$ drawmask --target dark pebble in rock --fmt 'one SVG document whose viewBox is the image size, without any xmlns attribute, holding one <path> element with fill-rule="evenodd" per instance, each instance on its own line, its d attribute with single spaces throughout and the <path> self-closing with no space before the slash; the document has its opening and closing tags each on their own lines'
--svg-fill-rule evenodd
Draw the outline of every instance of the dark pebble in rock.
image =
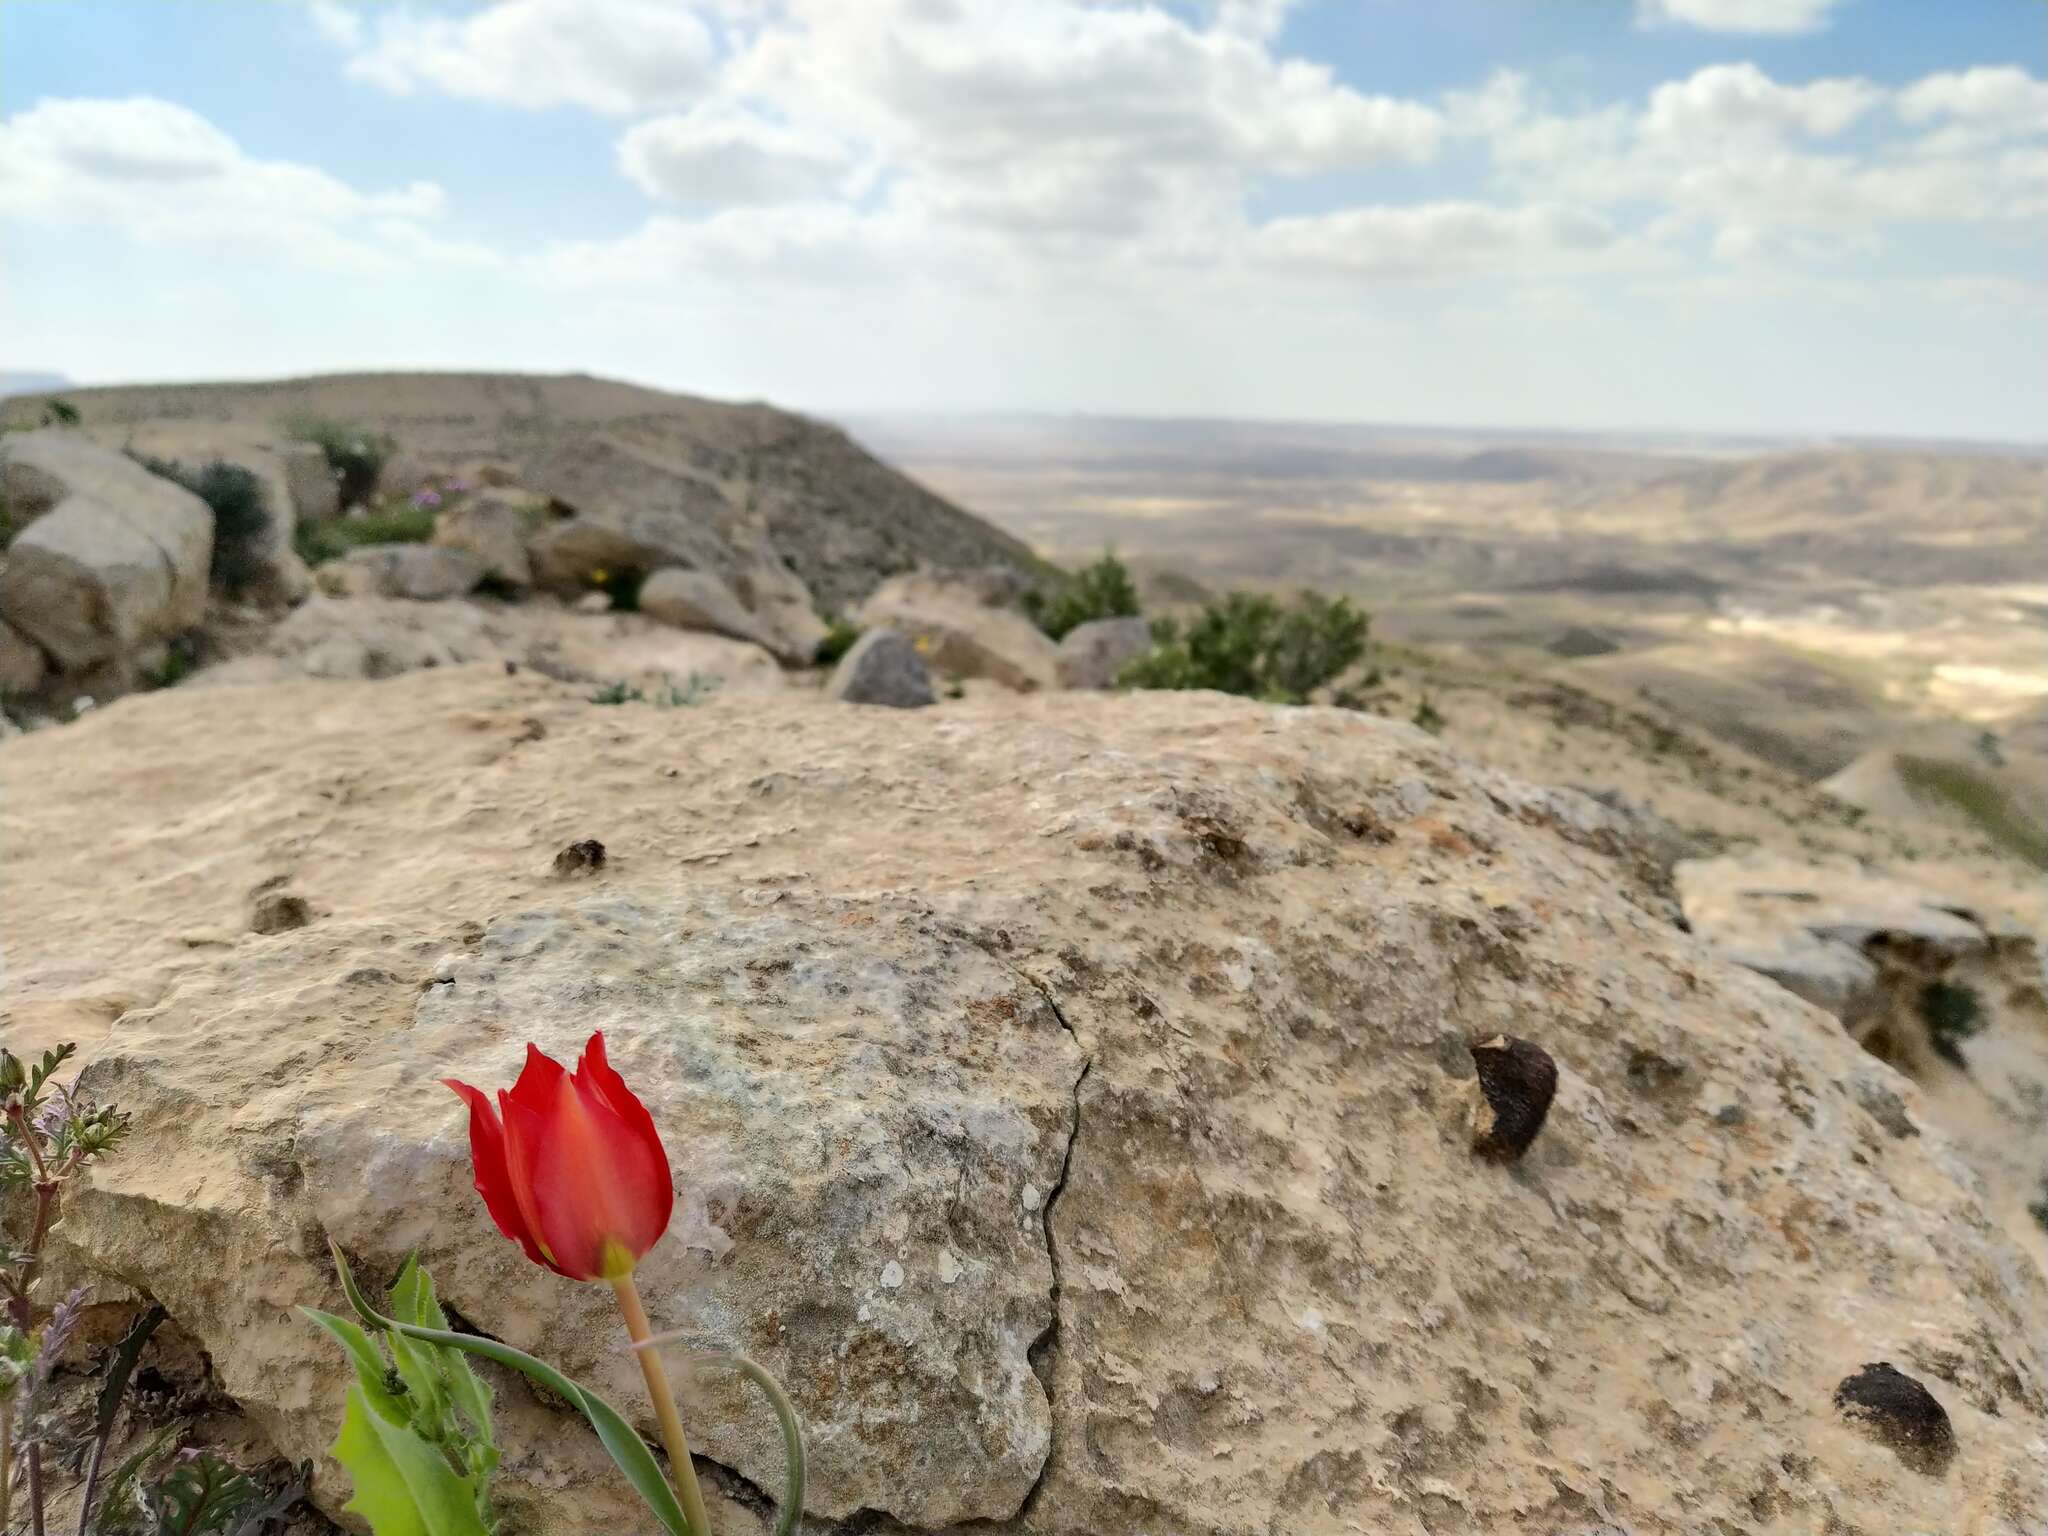
<svg viewBox="0 0 2048 1536">
<path fill-rule="evenodd" d="M 1930 1476 L 1942 1476 L 1956 1453 L 1957 1446 L 1951 1421 L 1944 1407 L 1919 1381 L 1899 1371 L 1887 1361 L 1867 1364 L 1836 1387 L 1833 1401 L 1838 1410 L 1896 1453 L 1908 1467 Z"/>
<path fill-rule="evenodd" d="M 555 857 L 553 869 L 559 878 L 590 873 L 602 869 L 606 860 L 606 850 L 603 843 L 595 839 L 583 839 L 565 846 Z"/>
<path fill-rule="evenodd" d="M 1498 1035 L 1469 1044 L 1484 1105 L 1473 1150 L 1482 1157 L 1501 1162 L 1516 1162 L 1527 1150 L 1543 1127 L 1559 1078 L 1554 1060 L 1541 1047 L 1523 1039 Z"/>
<path fill-rule="evenodd" d="M 254 904 L 251 926 L 253 932 L 263 935 L 277 934 L 308 926 L 312 917 L 310 904 L 302 897 L 275 889 L 258 896 Z"/>
</svg>

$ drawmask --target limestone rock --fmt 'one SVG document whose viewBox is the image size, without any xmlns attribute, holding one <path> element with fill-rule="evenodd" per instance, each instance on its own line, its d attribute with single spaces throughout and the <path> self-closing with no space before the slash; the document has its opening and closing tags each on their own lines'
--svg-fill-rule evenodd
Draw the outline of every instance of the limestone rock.
<svg viewBox="0 0 2048 1536">
<path fill-rule="evenodd" d="M 41 649 L 5 622 L 0 620 L 0 697 L 23 697 L 35 692 L 41 684 L 47 671 L 47 661 Z"/>
<path fill-rule="evenodd" d="M 466 550 L 419 543 L 362 545 L 350 550 L 338 565 L 350 576 L 361 575 L 363 595 L 395 597 L 418 601 L 440 600 L 465 595 L 476 587 L 486 573 L 483 561 Z"/>
<path fill-rule="evenodd" d="M 2048 1269 L 2048 1235 L 2034 1211 L 2048 1202 L 2048 984 L 2041 936 L 1877 869 L 1843 861 L 1807 861 L 1756 852 L 1678 865 L 1682 904 L 1696 931 L 1730 958 L 1759 971 L 1835 1016 L 1871 1054 L 1921 1085 L 1922 1118 L 1933 1118 L 1962 1148 L 1985 1183 L 1991 1208 L 2017 1244 Z M 1900 1110 L 1891 1129 L 1896 1136 L 1918 1130 L 1913 1117 Z M 1893 1091 L 1864 1079 L 1857 1091 L 1874 1100 Z"/>
<path fill-rule="evenodd" d="M 520 591 L 532 585 L 533 574 L 527 542 L 546 521 L 545 500 L 503 490 L 487 490 L 443 511 L 435 522 L 434 545 L 464 551 L 481 563 L 485 575 L 509 587 Z"/>
<path fill-rule="evenodd" d="M 754 618 L 716 577 L 703 572 L 669 568 L 657 571 L 644 582 L 638 594 L 638 609 L 653 618 L 683 629 L 706 631 L 758 643 L 767 643 Z M 808 658 L 787 656 L 782 659 L 793 662 Z"/>
<path fill-rule="evenodd" d="M 102 427 L 93 434 L 108 447 L 118 447 L 135 456 L 175 465 L 186 471 L 197 471 L 214 462 L 229 463 L 254 475 L 261 488 L 267 523 L 252 545 L 257 570 L 248 595 L 258 602 L 286 605 L 301 601 L 311 588 L 311 576 L 294 547 L 294 532 L 301 522 L 312 523 L 334 517 L 338 494 L 324 457 L 316 445 L 284 439 L 271 430 L 249 424 L 161 420 L 127 428 Z"/>
<path fill-rule="evenodd" d="M 1147 654 L 1152 649 L 1149 624 L 1140 617 L 1101 619 L 1081 624 L 1066 634 L 1058 645 L 1056 661 L 1059 687 L 1098 690 L 1113 687 L 1119 674 L 1129 663 Z"/>
<path fill-rule="evenodd" d="M 555 1360 L 650 1425 L 606 1298 L 527 1264 L 471 1191 L 461 1107 L 435 1080 L 509 1083 L 527 1037 L 564 1056 L 597 1026 L 666 1135 L 685 1205 L 640 1276 L 657 1324 L 748 1351 L 782 1375 L 811 1431 L 814 1523 L 1011 1536 L 1425 1532 L 1950 1531 L 2035 1536 L 2048 1509 L 2048 1285 L 1987 1214 L 1980 1185 L 1913 1085 L 1867 1057 L 1835 1023 L 1653 915 L 1627 866 L 1588 845 L 1602 807 L 1474 767 L 1415 730 L 1344 710 L 1280 709 L 1209 695 L 981 697 L 924 713 L 845 710 L 795 689 L 674 710 L 590 707 L 581 688 L 490 665 L 357 684 L 305 682 L 145 694 L 8 743 L 9 1005 L 31 1032 L 81 1018 L 87 1085 L 135 1112 L 131 1143 L 66 1204 L 61 1257 L 147 1290 L 210 1355 L 217 1380 L 286 1455 L 319 1458 L 335 1431 L 346 1365 L 291 1309 L 338 1302 L 324 1250 L 331 1236 L 379 1282 L 416 1246 L 468 1324 Z M 501 1382 L 508 1529 L 580 1536 L 644 1529 L 579 1426 L 514 1382 Z M 1512 1170 L 1471 1155 L 1472 1039 L 1533 1041 L 1558 1068 L 1544 1129 Z M 1878 1360 L 1924 1384 L 1951 1423 L 1955 1465 L 1930 1477 L 1835 1404 L 1840 1385 Z M 685 1410 L 718 1494 L 778 1486 L 781 1454 L 760 1406 L 710 1377 Z M 319 923 L 195 951 L 178 934 L 237 923 L 250 885 L 283 872 L 321 898 Z M 610 850 L 600 881 L 556 881 L 551 856 L 587 836 Z M 347 1492 L 321 1462 L 323 1508 Z"/>
<path fill-rule="evenodd" d="M 827 684 L 826 696 L 842 702 L 904 708 L 919 708 L 936 702 L 922 654 L 908 637 L 890 628 L 868 629 L 839 662 Z"/>
<path fill-rule="evenodd" d="M 984 604 L 978 584 L 928 572 L 891 579 L 880 586 L 859 611 L 862 626 L 890 626 L 920 643 L 930 666 L 961 677 L 990 679 L 1024 693 L 1058 685 L 1057 647 L 1021 613 Z"/>
<path fill-rule="evenodd" d="M 43 648 L 61 671 L 79 673 L 107 663 L 123 663 L 146 647 L 194 628 L 204 617 L 212 539 L 212 513 L 197 496 L 73 432 L 47 430 L 10 436 L 4 447 L 10 477 L 63 488 L 63 495 L 13 540 L 0 575 L 0 617 Z"/>
<path fill-rule="evenodd" d="M 339 484 L 323 450 L 317 444 L 301 441 L 288 441 L 278 445 L 276 451 L 291 498 L 295 521 L 301 525 L 313 525 L 333 520 L 341 513 Z"/>
</svg>

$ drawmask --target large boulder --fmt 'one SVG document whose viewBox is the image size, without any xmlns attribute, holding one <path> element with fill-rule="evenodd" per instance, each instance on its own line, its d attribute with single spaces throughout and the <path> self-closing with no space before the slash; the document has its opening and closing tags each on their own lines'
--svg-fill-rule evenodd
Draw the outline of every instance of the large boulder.
<svg viewBox="0 0 2048 1536">
<path fill-rule="evenodd" d="M 884 581 L 862 606 L 858 620 L 865 626 L 888 626 L 917 640 L 933 668 L 962 677 L 989 679 L 1024 693 L 1058 685 L 1057 647 L 1037 627 L 1017 611 L 988 603 L 986 583 L 976 578 L 923 572 Z"/>
<path fill-rule="evenodd" d="M 466 550 L 416 542 L 357 546 L 336 563 L 339 585 L 348 594 L 393 597 L 419 601 L 433 601 L 462 596 L 475 589 L 486 573 L 483 561 Z"/>
<path fill-rule="evenodd" d="M 5 622 L 0 620 L 0 697 L 23 697 L 33 693 L 41 686 L 47 671 L 47 661 L 41 649 Z"/>
<path fill-rule="evenodd" d="M 95 434 L 105 445 L 191 474 L 214 462 L 228 463 L 253 474 L 261 488 L 267 523 L 250 544 L 255 573 L 247 595 L 258 601 L 281 605 L 296 603 L 311 590 L 311 575 L 294 547 L 294 533 L 300 525 L 320 522 L 336 515 L 338 495 L 333 477 L 318 446 L 283 438 L 274 431 L 247 424 L 216 422 L 152 421 L 129 428 L 101 428 Z"/>
<path fill-rule="evenodd" d="M 139 653 L 195 627 L 204 618 L 213 532 L 211 511 L 196 495 L 72 431 L 47 430 L 10 436 L 3 447 L 10 490 L 25 482 L 37 488 L 48 505 L 14 538 L 0 573 L 0 618 L 40 646 L 64 673 L 122 668 Z"/>
<path fill-rule="evenodd" d="M 981 697 L 928 713 L 844 710 L 794 690 L 675 709 L 592 707 L 583 689 L 490 665 L 361 684 L 304 683 L 146 695 L 8 744 L 8 1003 L 22 1036 L 69 1028 L 85 1043 L 84 1085 L 134 1112 L 131 1141 L 66 1202 L 58 1259 L 156 1298 L 211 1358 L 214 1383 L 284 1455 L 319 1459 L 334 1436 L 348 1364 L 293 1308 L 336 1304 L 329 1240 L 381 1283 L 417 1248 L 466 1325 L 550 1357 L 652 1427 L 608 1297 L 541 1271 L 499 1235 L 473 1192 L 462 1108 L 438 1078 L 508 1084 L 528 1038 L 566 1057 L 598 1026 L 667 1137 L 683 1209 L 639 1275 L 656 1325 L 751 1353 L 781 1375 L 809 1429 L 816 1528 L 1051 1536 L 1401 1532 L 1951 1532 L 2035 1536 L 2048 1509 L 2048 1286 L 1987 1215 L 1979 1184 L 1909 1081 L 1867 1055 L 1831 1020 L 1676 928 L 1596 840 L 1626 828 L 1594 802 L 1474 767 L 1416 730 L 1358 714 L 1189 695 Z M 576 1419 L 509 1379 L 500 1383 L 507 1529 L 582 1536 L 647 1529 Z M 762 1531 L 757 1491 L 781 1486 L 780 1446 L 759 1401 L 706 1374 L 684 1411 L 727 1533 Z M 1556 1102 L 1518 1166 L 1475 1156 L 1475 1038 L 1528 1039 L 1556 1064 Z M 1947 1421 L 1954 1463 L 1938 1474 L 1858 1387 L 1879 1360 L 1920 1385 Z M 318 916 L 290 932 L 246 934 L 246 892 L 280 874 Z M 587 881 L 554 877 L 557 850 L 594 837 L 609 857 Z M 316 1499 L 334 1510 L 346 1481 L 320 1461 Z"/>
<path fill-rule="evenodd" d="M 547 500 L 532 493 L 509 489 L 487 489 L 444 509 L 436 519 L 433 544 L 463 551 L 480 561 L 486 576 L 512 590 L 523 591 L 534 583 L 528 543 L 548 522 Z"/>
<path fill-rule="evenodd" d="M 841 658 L 827 684 L 826 696 L 839 702 L 876 705 L 904 709 L 932 705 L 936 700 L 923 656 L 912 639 L 888 627 L 866 631 Z"/>
<path fill-rule="evenodd" d="M 1057 647 L 1056 663 L 1059 686 L 1064 688 L 1099 690 L 1113 687 L 1125 666 L 1149 653 L 1153 644 L 1148 623 L 1138 616 L 1095 620 L 1078 625 L 1064 636 Z"/>
<path fill-rule="evenodd" d="M 755 619 L 717 578 L 703 572 L 669 568 L 654 572 L 639 589 L 637 606 L 642 613 L 678 628 L 710 632 L 772 646 Z M 810 655 L 786 655 L 781 659 L 793 663 L 808 662 Z"/>
</svg>

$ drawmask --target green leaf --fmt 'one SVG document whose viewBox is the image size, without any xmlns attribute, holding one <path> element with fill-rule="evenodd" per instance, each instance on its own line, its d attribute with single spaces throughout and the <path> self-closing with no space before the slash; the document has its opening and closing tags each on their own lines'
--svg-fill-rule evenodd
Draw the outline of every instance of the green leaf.
<svg viewBox="0 0 2048 1536">
<path fill-rule="evenodd" d="M 492 1439 L 491 1390 L 473 1373 L 462 1353 L 431 1347 L 419 1364 L 431 1366 L 437 1397 L 451 1401 L 485 1442 Z M 416 1255 L 407 1258 L 391 1293 L 392 1311 L 399 1321 L 448 1332 L 450 1323 L 438 1300 L 430 1273 L 418 1264 Z"/>
<path fill-rule="evenodd" d="M 341 1282 L 349 1301 L 366 1324 L 413 1339 L 454 1348 L 495 1361 L 516 1370 L 570 1401 L 588 1419 L 608 1454 L 671 1536 L 707 1536 L 711 1533 L 693 1532 L 655 1458 L 630 1424 L 611 1405 L 536 1358 L 495 1340 L 404 1323 L 378 1314 L 369 1305 L 338 1248 L 332 1251 Z"/>
<path fill-rule="evenodd" d="M 805 1450 L 800 1425 L 793 1408 L 774 1376 L 759 1364 L 743 1356 L 718 1352 L 697 1352 L 685 1357 L 685 1365 L 692 1367 L 719 1364 L 735 1369 L 762 1390 L 776 1415 L 785 1440 L 786 1460 L 786 1483 L 780 1517 L 772 1536 L 793 1536 L 802 1515 L 807 1475 Z"/>
<path fill-rule="evenodd" d="M 157 1536 L 194 1536 L 222 1531 L 229 1520 L 261 1497 L 261 1489 L 234 1465 L 206 1451 L 185 1451 L 175 1458 L 164 1478 L 144 1490 L 144 1504 Z"/>
<path fill-rule="evenodd" d="M 375 1536 L 488 1536 L 477 1510 L 476 1492 L 471 1480 L 454 1472 L 440 1453 L 417 1435 L 371 1411 L 359 1387 L 349 1388 L 343 1426 L 332 1451 L 351 1476 L 354 1492 L 345 1509 L 365 1518 Z"/>
<path fill-rule="evenodd" d="M 369 1406 L 389 1422 L 403 1427 L 410 1422 L 411 1415 L 407 1406 L 399 1401 L 386 1384 L 390 1368 L 382 1354 L 361 1327 L 353 1321 L 310 1307 L 300 1307 L 301 1314 L 326 1330 L 342 1344 L 354 1363 L 359 1383 Z"/>
<path fill-rule="evenodd" d="M 162 1305 L 153 1305 L 137 1318 L 120 1340 L 108 1362 L 98 1398 L 95 1420 L 95 1438 L 105 1439 L 110 1433 L 131 1376 L 143 1349 L 156 1329 L 168 1316 Z"/>
</svg>

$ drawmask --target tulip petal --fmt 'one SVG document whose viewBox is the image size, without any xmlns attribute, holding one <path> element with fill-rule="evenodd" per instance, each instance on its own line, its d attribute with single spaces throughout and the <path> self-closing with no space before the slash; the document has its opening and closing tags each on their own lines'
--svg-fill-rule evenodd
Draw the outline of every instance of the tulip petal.
<svg viewBox="0 0 2048 1536">
<path fill-rule="evenodd" d="M 666 1229 L 673 1207 L 673 1181 L 667 1155 L 650 1111 L 610 1065 L 602 1031 L 592 1034 L 573 1074 L 580 1088 L 588 1084 L 618 1118 L 625 1132 L 645 1150 L 634 1154 L 633 1165 L 646 1167 L 646 1184 L 636 1201 L 637 1209 L 648 1216 L 658 1209 L 660 1223 L 633 1244 L 638 1254 L 652 1247 Z"/>
<path fill-rule="evenodd" d="M 540 1172 L 547 1164 L 550 1117 L 527 1103 L 516 1101 L 510 1092 L 501 1090 L 498 1098 L 503 1114 L 508 1180 L 522 1218 L 534 1239 L 538 1262 L 571 1279 L 596 1279 L 596 1273 L 580 1273 L 560 1260 L 559 1234 L 550 1234 L 542 1222 L 535 1187 Z M 560 1080 L 565 1087 L 569 1081 L 564 1074 Z"/>
<path fill-rule="evenodd" d="M 625 1274 L 666 1228 L 672 1202 L 663 1155 L 625 1125 L 597 1093 L 567 1077 L 562 1083 L 555 1109 L 545 1122 L 545 1143 L 533 1169 L 533 1196 L 544 1241 L 563 1270 L 592 1280 Z"/>
<path fill-rule="evenodd" d="M 531 1259 L 545 1263 L 516 1199 L 508 1168 L 506 1138 L 498 1115 L 484 1092 L 457 1080 L 443 1079 L 443 1083 L 462 1098 L 469 1111 L 469 1136 L 476 1188 L 495 1224 L 505 1236 L 519 1243 Z"/>
<path fill-rule="evenodd" d="M 546 1116 L 552 1112 L 565 1071 L 561 1064 L 541 1051 L 536 1044 L 529 1043 L 526 1058 L 519 1077 L 509 1092 L 511 1099 Z"/>
</svg>

